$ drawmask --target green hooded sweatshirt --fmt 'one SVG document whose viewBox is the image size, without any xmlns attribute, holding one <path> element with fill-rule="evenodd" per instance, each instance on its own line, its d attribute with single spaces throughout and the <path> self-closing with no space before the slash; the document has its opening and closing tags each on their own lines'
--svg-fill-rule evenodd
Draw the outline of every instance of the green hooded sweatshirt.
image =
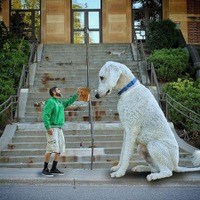
<svg viewBox="0 0 200 200">
<path fill-rule="evenodd" d="M 69 106 L 75 102 L 78 98 L 78 94 L 74 94 L 73 96 L 66 100 L 61 100 L 57 98 L 53 97 L 52 97 L 45 102 L 43 113 L 43 117 L 44 125 L 47 130 L 51 128 L 60 128 L 63 126 L 65 119 L 64 109 L 68 106 Z"/>
</svg>

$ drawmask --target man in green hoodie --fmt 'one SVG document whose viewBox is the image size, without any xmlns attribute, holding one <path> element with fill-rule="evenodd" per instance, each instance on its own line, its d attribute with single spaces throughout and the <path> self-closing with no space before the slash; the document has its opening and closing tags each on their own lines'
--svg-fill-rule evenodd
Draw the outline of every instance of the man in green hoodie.
<svg viewBox="0 0 200 200">
<path fill-rule="evenodd" d="M 60 100 L 61 95 L 62 97 L 60 89 L 57 87 L 52 87 L 49 91 L 51 98 L 50 98 L 46 101 L 44 106 L 43 117 L 44 125 L 47 131 L 47 143 L 45 156 L 44 161 L 44 168 L 42 172 L 42 174 L 46 176 L 51 177 L 55 174 L 60 175 L 64 175 L 64 173 L 57 169 L 57 164 L 59 160 L 60 156 L 60 154 L 64 152 L 65 150 L 65 140 L 64 135 L 62 129 L 62 127 L 65 121 L 64 110 L 67 106 L 69 106 L 75 102 L 78 99 L 79 95 L 79 91 L 68 99 L 66 100 Z M 56 153 L 55 154 L 51 170 L 48 169 L 48 165 L 52 153 Z"/>
</svg>

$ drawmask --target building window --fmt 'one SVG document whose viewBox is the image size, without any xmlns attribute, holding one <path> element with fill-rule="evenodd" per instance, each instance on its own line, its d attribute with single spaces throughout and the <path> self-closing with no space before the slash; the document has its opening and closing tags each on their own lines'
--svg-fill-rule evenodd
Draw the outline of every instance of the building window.
<svg viewBox="0 0 200 200">
<path fill-rule="evenodd" d="M 191 43 L 200 43 L 200 22 L 188 22 L 188 42 Z"/>
<path fill-rule="evenodd" d="M 78 44 L 87 43 L 85 42 L 94 43 L 100 43 L 101 41 L 101 0 L 72 0 L 72 43 Z"/>
<path fill-rule="evenodd" d="M 20 38 L 23 37 L 31 41 L 40 40 L 40 16 L 41 14 L 40 9 L 40 5 L 41 1 L 39 0 L 31 1 L 33 0 L 25 0 L 27 1 L 21 0 L 10 0 L 10 29 L 13 35 Z"/>
<path fill-rule="evenodd" d="M 200 14 L 200 0 L 187 0 L 187 12 L 189 21 L 188 22 L 188 43 L 192 43 L 194 44 L 196 43 L 200 43 L 200 17 L 196 15 L 199 14 Z"/>
<path fill-rule="evenodd" d="M 162 15 L 161 13 L 162 7 L 161 0 L 154 0 L 150 1 L 140 0 L 134 0 L 132 1 L 132 5 L 133 27 L 133 32 L 135 32 L 135 34 L 138 40 L 145 40 L 146 38 L 146 30 L 147 32 L 149 22 L 155 20 L 160 20 Z"/>
<path fill-rule="evenodd" d="M 187 14 L 200 14 L 200 0 L 187 0 Z"/>
</svg>

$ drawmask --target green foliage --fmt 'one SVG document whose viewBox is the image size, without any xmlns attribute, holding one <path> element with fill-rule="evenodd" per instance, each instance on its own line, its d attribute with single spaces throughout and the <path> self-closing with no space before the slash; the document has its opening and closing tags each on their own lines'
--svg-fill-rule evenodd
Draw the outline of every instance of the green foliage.
<svg viewBox="0 0 200 200">
<path fill-rule="evenodd" d="M 2 74 L 0 77 L 0 92 L 1 90 L 0 97 L 0 105 L 7 100 L 10 96 L 15 94 L 14 85 L 14 80 L 9 80 L 7 76 L 7 80 Z M 9 118 L 10 116 L 9 111 L 10 110 L 6 111 L 1 115 L 0 116 L 0 128 L 3 128 L 5 124 L 7 124 Z"/>
<path fill-rule="evenodd" d="M 20 78 L 21 72 L 23 65 L 27 63 L 28 61 L 29 47 L 29 43 L 26 41 L 22 39 L 10 39 L 12 40 L 7 40 L 4 42 L 3 47 L 0 51 L 0 68 L 1 72 L 0 77 L 9 77 L 9 80 L 13 80 L 14 82 L 14 87 L 18 87 L 19 80 Z"/>
<path fill-rule="evenodd" d="M 199 114 L 200 114 L 200 80 L 199 80 L 195 82 L 191 80 L 178 78 L 177 82 L 175 82 L 167 83 L 165 87 L 164 88 L 164 92 L 168 94 L 174 99 L 178 102 L 180 103 L 187 108 Z M 200 129 L 200 125 L 193 123 L 189 119 L 182 115 L 172 108 L 170 106 L 169 110 L 170 118 L 175 125 L 176 127 L 180 127 L 192 132 L 199 131 Z M 176 106 L 179 110 L 185 113 L 185 110 L 180 106 Z"/>
<path fill-rule="evenodd" d="M 173 48 L 177 47 L 178 41 L 178 31 L 176 28 L 176 24 L 172 21 L 168 19 L 167 20 L 151 21 L 149 24 L 148 30 L 147 33 L 147 41 L 149 45 L 152 50 L 166 48 Z"/>
<path fill-rule="evenodd" d="M 9 39 L 5 40 L 1 49 L 0 50 L 0 72 L 1 70 L 0 77 L 0 92 L 1 90 L 0 97 L 0 105 L 4 102 L 12 95 L 16 94 L 15 89 L 16 88 L 18 88 L 18 86 L 20 78 L 23 65 L 27 63 L 28 62 L 29 50 L 29 42 L 24 40 L 25 39 Z M 11 111 L 7 110 L 0 117 L 0 128 L 3 128 L 9 121 L 10 116 L 10 112 Z"/>
<path fill-rule="evenodd" d="M 15 94 L 14 85 L 14 80 L 12 79 L 8 79 L 6 80 L 1 74 L 0 79 L 0 92 L 1 90 L 0 97 L 0 104 L 1 104 L 9 98 L 10 96 Z"/>
<path fill-rule="evenodd" d="M 189 58 L 188 52 L 184 49 L 178 48 L 176 49 L 165 49 L 155 50 L 149 57 L 148 62 L 153 62 L 158 78 L 159 79 L 163 81 L 173 81 L 177 80 L 177 77 L 179 77 L 183 76 L 187 66 L 188 66 Z"/>
</svg>

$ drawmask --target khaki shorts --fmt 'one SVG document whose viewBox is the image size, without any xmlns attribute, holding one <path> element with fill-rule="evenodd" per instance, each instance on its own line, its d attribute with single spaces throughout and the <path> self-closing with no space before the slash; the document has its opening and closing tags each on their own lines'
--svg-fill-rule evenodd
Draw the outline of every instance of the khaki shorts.
<svg viewBox="0 0 200 200">
<path fill-rule="evenodd" d="M 64 135 L 62 129 L 58 128 L 51 128 L 53 129 L 53 133 L 54 134 L 50 135 L 47 133 L 46 132 L 47 140 L 46 153 L 61 153 L 65 152 L 65 140 Z"/>
</svg>

